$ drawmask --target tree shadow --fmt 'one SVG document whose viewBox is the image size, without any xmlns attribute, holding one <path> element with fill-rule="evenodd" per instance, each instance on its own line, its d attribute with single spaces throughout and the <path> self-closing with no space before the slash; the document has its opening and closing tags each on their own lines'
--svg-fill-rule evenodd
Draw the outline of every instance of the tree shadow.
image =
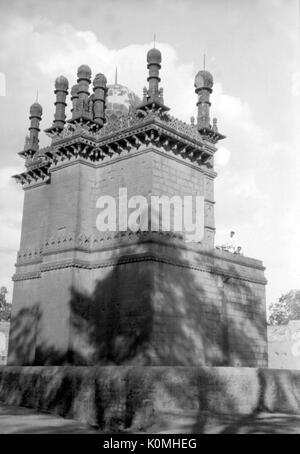
<svg viewBox="0 0 300 454">
<path fill-rule="evenodd" d="M 9 336 L 9 351 L 12 352 L 12 356 L 11 361 L 19 365 L 31 365 L 35 363 L 37 332 L 41 317 L 41 312 L 39 303 L 35 303 L 28 307 L 23 307 L 12 317 L 10 325 Z"/>
<path fill-rule="evenodd" d="M 149 362 L 146 351 L 151 338 L 153 319 L 153 309 L 151 305 L 151 276 L 147 273 L 148 267 L 143 267 L 138 263 L 125 264 L 122 256 L 115 261 L 111 271 L 105 279 L 97 279 L 93 293 L 82 292 L 73 286 L 70 290 L 71 297 L 70 301 L 71 349 L 73 356 L 70 363 L 80 365 L 120 365 L 136 363 L 147 365 Z"/>
<path fill-rule="evenodd" d="M 42 314 L 39 305 L 21 309 L 12 320 L 10 334 L 10 344 L 19 365 L 42 366 L 68 366 L 63 373 L 56 368 L 51 372 L 34 372 L 23 377 L 11 374 L 9 396 L 19 388 L 13 403 L 32 406 L 71 417 L 77 412 L 74 401 L 80 395 L 80 411 L 89 413 L 89 418 L 101 428 L 106 427 L 109 420 L 110 427 L 150 426 L 154 417 L 153 393 L 158 386 L 166 402 L 169 396 L 175 406 L 182 409 L 199 409 L 199 417 L 194 427 L 198 432 L 204 425 L 203 410 L 210 406 L 211 392 L 208 396 L 204 391 L 210 382 L 228 394 L 227 381 L 208 370 L 205 377 L 200 379 L 196 368 L 200 366 L 253 366 L 266 364 L 265 352 L 260 349 L 266 340 L 266 323 L 259 293 L 237 270 L 224 252 L 224 260 L 229 263 L 225 273 L 218 270 L 215 262 L 222 259 L 222 254 L 218 252 L 218 258 L 208 251 L 198 260 L 196 248 L 190 251 L 181 243 L 169 239 L 141 234 L 135 245 L 131 245 L 130 256 L 122 246 L 110 267 L 111 271 L 104 275 L 95 271 L 95 285 L 92 292 L 85 291 L 76 284 L 70 288 L 70 335 L 68 348 L 64 351 L 58 350 L 55 345 L 36 344 Z M 164 367 L 158 367 L 154 373 L 144 373 L 143 366 L 169 366 L 191 368 L 183 390 L 180 376 L 185 374 L 184 370 L 174 379 L 165 377 Z M 235 414 L 238 410 L 238 404 L 229 393 L 224 412 Z M 93 366 L 87 374 L 79 366 Z M 107 371 L 97 371 L 98 366 L 106 366 Z M 261 377 L 261 393 L 264 394 L 264 381 Z M 112 366 L 125 366 L 118 372 Z M 84 397 L 85 390 L 89 389 L 90 395 Z"/>
</svg>

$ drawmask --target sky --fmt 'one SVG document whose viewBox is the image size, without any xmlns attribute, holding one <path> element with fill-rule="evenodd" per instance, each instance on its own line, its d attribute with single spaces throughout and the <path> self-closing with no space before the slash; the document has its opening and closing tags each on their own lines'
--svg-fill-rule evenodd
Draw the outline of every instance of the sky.
<svg viewBox="0 0 300 454">
<path fill-rule="evenodd" d="M 267 305 L 273 302 L 290 289 L 300 289 L 300 242 L 299 236 L 300 214 L 300 178 L 299 123 L 300 119 L 299 0 L 119 0 L 56 1 L 30 0 L 22 1 L 0 2 L 0 284 L 8 287 L 10 300 L 16 253 L 19 247 L 22 214 L 23 192 L 10 176 L 24 170 L 24 162 L 17 153 L 23 149 L 29 123 L 28 112 L 37 95 L 44 111 L 41 128 L 45 129 L 52 124 L 54 109 L 53 87 L 55 78 L 62 73 L 67 77 L 71 85 L 75 83 L 77 67 L 81 64 L 89 64 L 94 74 L 102 71 L 113 84 L 116 65 L 120 84 L 126 85 L 141 97 L 147 76 L 146 53 L 153 44 L 153 35 L 156 34 L 156 45 L 162 53 L 161 85 L 164 89 L 165 102 L 171 109 L 172 114 L 185 121 L 196 114 L 196 98 L 193 85 L 194 76 L 203 66 L 203 55 L 206 54 L 206 67 L 214 76 L 211 113 L 218 118 L 219 130 L 228 137 L 220 143 L 216 156 L 216 170 L 218 174 L 215 184 L 216 245 L 226 242 L 232 229 L 236 232 L 236 243 L 242 246 L 244 255 L 261 259 L 266 267 L 267 289 Z M 49 140 L 43 132 L 40 136 L 41 146 L 49 145 Z"/>
</svg>

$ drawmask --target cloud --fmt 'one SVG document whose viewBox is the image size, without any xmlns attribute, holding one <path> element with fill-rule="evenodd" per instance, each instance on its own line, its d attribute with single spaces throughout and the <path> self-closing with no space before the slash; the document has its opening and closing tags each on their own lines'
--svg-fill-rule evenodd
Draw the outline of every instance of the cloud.
<svg viewBox="0 0 300 454">
<path fill-rule="evenodd" d="M 300 71 L 294 71 L 291 76 L 291 92 L 294 97 L 298 97 L 300 94 Z"/>
<path fill-rule="evenodd" d="M 215 162 L 216 166 L 220 166 L 223 167 L 227 165 L 230 159 L 231 153 L 226 147 L 221 146 L 217 151 L 215 155 Z"/>
<path fill-rule="evenodd" d="M 95 34 L 90 31 L 79 31 L 69 24 L 56 25 L 44 20 L 34 18 L 31 22 L 20 18 L 16 18 L 0 29 L 0 34 L 2 46 L 0 50 L 0 61 L 7 78 L 7 101 L 10 105 L 1 104 L 0 113 L 6 114 L 5 110 L 17 105 L 18 109 L 14 111 L 15 125 L 18 132 L 19 144 L 15 140 L 13 145 L 20 147 L 24 144 L 20 137 L 25 134 L 28 124 L 28 112 L 30 104 L 35 100 L 37 89 L 39 93 L 39 101 L 44 107 L 42 126 L 43 130 L 52 123 L 54 112 L 54 80 L 58 75 L 63 74 L 69 79 L 70 87 L 76 82 L 78 66 L 84 63 L 91 66 L 94 75 L 102 71 L 107 77 L 109 83 L 113 83 L 116 65 L 118 68 L 119 82 L 129 87 L 141 98 L 143 88 L 147 83 L 147 71 L 146 54 L 153 43 L 139 44 L 133 44 L 120 49 L 110 49 L 101 43 Z M 175 50 L 168 43 L 157 43 L 163 55 L 161 75 L 162 84 L 166 104 L 172 106 L 172 112 L 188 122 L 194 114 L 197 100 L 194 91 L 193 82 L 195 68 L 190 64 L 180 62 Z M 45 145 L 48 139 L 41 133 L 41 144 Z M 6 131 L 3 124 L 3 134 L 7 133 L 7 141 L 11 136 L 11 131 Z"/>
<path fill-rule="evenodd" d="M 11 298 L 12 283 L 11 278 L 13 272 L 17 251 L 19 247 L 20 230 L 21 226 L 22 209 L 23 195 L 21 190 L 12 179 L 11 176 L 21 170 L 17 168 L 7 167 L 0 170 L 0 286 L 5 285 L 9 290 L 8 298 Z"/>
</svg>

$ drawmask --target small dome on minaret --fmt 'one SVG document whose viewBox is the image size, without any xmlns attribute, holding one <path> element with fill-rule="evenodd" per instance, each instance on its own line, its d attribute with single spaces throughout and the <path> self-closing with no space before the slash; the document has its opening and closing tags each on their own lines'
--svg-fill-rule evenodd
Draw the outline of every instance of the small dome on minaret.
<svg viewBox="0 0 300 454">
<path fill-rule="evenodd" d="M 89 66 L 84 64 L 79 67 L 77 73 L 79 79 L 83 79 L 90 80 L 92 72 L 90 67 Z"/>
<path fill-rule="evenodd" d="M 68 90 L 69 86 L 68 80 L 64 76 L 60 75 L 62 76 L 57 77 L 55 81 L 55 88 L 58 90 Z"/>
<path fill-rule="evenodd" d="M 150 65 L 152 63 L 155 64 L 160 64 L 162 60 L 162 56 L 160 51 L 156 48 L 153 48 L 149 50 L 147 54 L 147 61 Z"/>
<path fill-rule="evenodd" d="M 78 84 L 76 84 L 72 86 L 71 91 L 71 96 L 78 95 L 78 92 L 79 88 Z"/>
<path fill-rule="evenodd" d="M 42 106 L 37 102 L 36 102 L 32 104 L 30 108 L 30 114 L 31 116 L 35 116 L 40 117 L 42 115 L 43 109 L 42 111 Z"/>
<path fill-rule="evenodd" d="M 105 88 L 107 83 L 107 80 L 104 74 L 100 73 L 97 73 L 95 77 L 93 83 L 94 87 Z"/>
<path fill-rule="evenodd" d="M 212 90 L 213 84 L 213 77 L 211 73 L 205 70 L 201 70 L 195 75 L 194 85 L 196 89 L 207 89 Z"/>
</svg>

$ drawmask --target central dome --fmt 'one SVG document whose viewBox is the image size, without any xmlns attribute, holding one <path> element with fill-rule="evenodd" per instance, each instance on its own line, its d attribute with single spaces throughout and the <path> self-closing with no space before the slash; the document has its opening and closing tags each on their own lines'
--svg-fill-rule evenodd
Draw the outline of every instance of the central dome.
<svg viewBox="0 0 300 454">
<path fill-rule="evenodd" d="M 109 117 L 114 114 L 115 116 L 127 115 L 131 109 L 135 109 L 141 102 L 140 98 L 131 90 L 127 87 L 120 84 L 116 83 L 111 85 L 107 85 L 106 108 L 106 116 Z"/>
</svg>

